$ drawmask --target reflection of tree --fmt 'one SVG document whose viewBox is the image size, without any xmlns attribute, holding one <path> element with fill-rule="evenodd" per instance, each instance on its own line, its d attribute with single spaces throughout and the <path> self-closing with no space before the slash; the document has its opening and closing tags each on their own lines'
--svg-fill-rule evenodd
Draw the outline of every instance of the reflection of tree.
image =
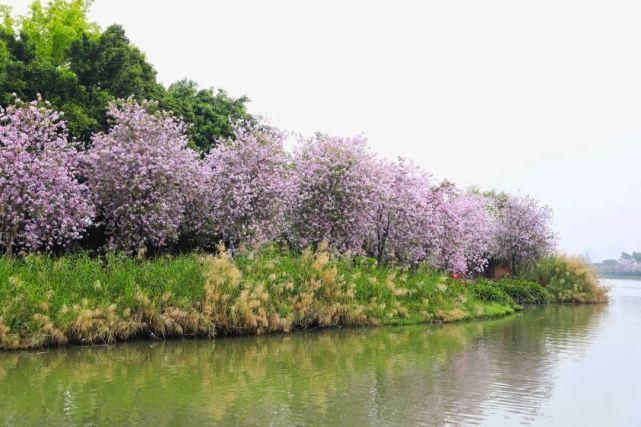
<svg viewBox="0 0 641 427">
<path fill-rule="evenodd" d="M 321 424 L 362 424 L 402 422 L 435 422 L 483 417 L 498 404 L 524 417 L 536 416 L 541 401 L 550 395 L 550 375 L 558 354 L 580 354 L 589 337 L 602 306 L 551 307 L 506 319 L 439 327 L 414 327 L 335 331 L 271 337 L 221 339 L 216 341 L 186 341 L 123 344 L 115 347 L 75 348 L 45 353 L 8 353 L 0 355 L 0 413 L 7 422 L 36 423 L 44 417 L 75 424 L 89 422 L 114 423 L 177 424 L 188 416 L 190 421 L 214 421 L 226 423 L 293 424 L 315 421 Z"/>
</svg>

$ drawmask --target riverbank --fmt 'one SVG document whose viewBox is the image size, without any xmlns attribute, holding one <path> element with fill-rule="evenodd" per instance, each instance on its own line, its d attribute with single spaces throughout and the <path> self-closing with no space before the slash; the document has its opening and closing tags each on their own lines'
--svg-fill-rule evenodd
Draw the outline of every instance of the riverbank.
<svg viewBox="0 0 641 427">
<path fill-rule="evenodd" d="M 578 285 L 568 282 L 565 291 L 560 292 L 558 284 L 567 282 L 541 276 L 541 280 L 548 280 L 547 287 L 522 279 L 464 281 L 427 268 L 388 267 L 376 265 L 371 259 L 336 255 L 323 250 L 296 255 L 271 248 L 256 252 L 239 253 L 232 259 L 226 251 L 215 255 L 192 254 L 173 257 L 161 257 L 142 261 L 114 255 L 99 259 L 82 254 L 54 258 L 34 255 L 23 258 L 0 258 L 0 350 L 29 349 L 69 344 L 105 344 L 134 338 L 205 337 L 282 332 L 322 327 L 367 326 L 450 322 L 508 315 L 528 304 L 540 304 L 557 301 L 572 302 L 568 295 Z M 595 295 L 592 301 L 584 295 L 577 302 L 600 302 L 604 298 Z"/>
</svg>

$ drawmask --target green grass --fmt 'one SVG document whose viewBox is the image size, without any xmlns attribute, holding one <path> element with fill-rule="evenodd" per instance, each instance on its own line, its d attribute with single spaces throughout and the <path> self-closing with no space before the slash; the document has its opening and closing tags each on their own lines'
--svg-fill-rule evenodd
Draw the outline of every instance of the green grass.
<svg viewBox="0 0 641 427">
<path fill-rule="evenodd" d="M 232 334 L 259 334 L 322 327 L 373 325 L 391 325 L 446 322 L 507 315 L 527 304 L 542 304 L 554 299 L 548 291 L 536 283 L 524 280 L 476 281 L 465 282 L 426 268 L 382 267 L 369 259 L 338 256 L 321 249 L 316 252 L 307 251 L 297 255 L 272 247 L 255 252 L 240 252 L 233 259 L 225 252 L 214 255 L 195 254 L 140 260 L 114 255 L 99 259 L 84 254 L 70 255 L 56 258 L 34 254 L 25 258 L 0 257 L 0 349 L 14 349 L 66 344 L 108 343 L 135 337 L 209 336 Z"/>
</svg>

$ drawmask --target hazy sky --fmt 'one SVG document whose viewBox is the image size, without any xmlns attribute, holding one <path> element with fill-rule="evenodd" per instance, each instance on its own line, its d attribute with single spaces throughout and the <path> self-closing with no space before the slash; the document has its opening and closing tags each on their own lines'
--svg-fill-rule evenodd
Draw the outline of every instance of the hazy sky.
<svg viewBox="0 0 641 427">
<path fill-rule="evenodd" d="M 116 22 L 124 26 L 130 39 L 145 52 L 165 84 L 188 76 L 203 85 L 221 87 L 236 96 L 246 94 L 251 98 L 250 111 L 268 117 L 275 126 L 309 135 L 317 130 L 338 135 L 365 134 L 374 150 L 388 157 L 410 157 L 440 178 L 448 178 L 463 186 L 474 185 L 533 195 L 553 208 L 562 251 L 588 254 L 595 260 L 618 256 L 621 250 L 641 249 L 641 24 L 641 6 L 638 2 L 600 1 L 387 1 L 208 1 L 96 0 L 90 16 L 103 26 Z M 22 13 L 30 1 L 0 0 Z"/>
</svg>

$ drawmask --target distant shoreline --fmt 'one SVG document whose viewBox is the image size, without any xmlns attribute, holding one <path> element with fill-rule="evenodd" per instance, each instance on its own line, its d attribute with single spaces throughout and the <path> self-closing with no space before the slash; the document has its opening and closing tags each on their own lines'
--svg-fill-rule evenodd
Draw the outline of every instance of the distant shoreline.
<svg viewBox="0 0 641 427">
<path fill-rule="evenodd" d="M 614 279 L 635 280 L 641 280 L 641 273 L 606 273 L 600 272 L 599 274 L 605 279 Z"/>
</svg>

